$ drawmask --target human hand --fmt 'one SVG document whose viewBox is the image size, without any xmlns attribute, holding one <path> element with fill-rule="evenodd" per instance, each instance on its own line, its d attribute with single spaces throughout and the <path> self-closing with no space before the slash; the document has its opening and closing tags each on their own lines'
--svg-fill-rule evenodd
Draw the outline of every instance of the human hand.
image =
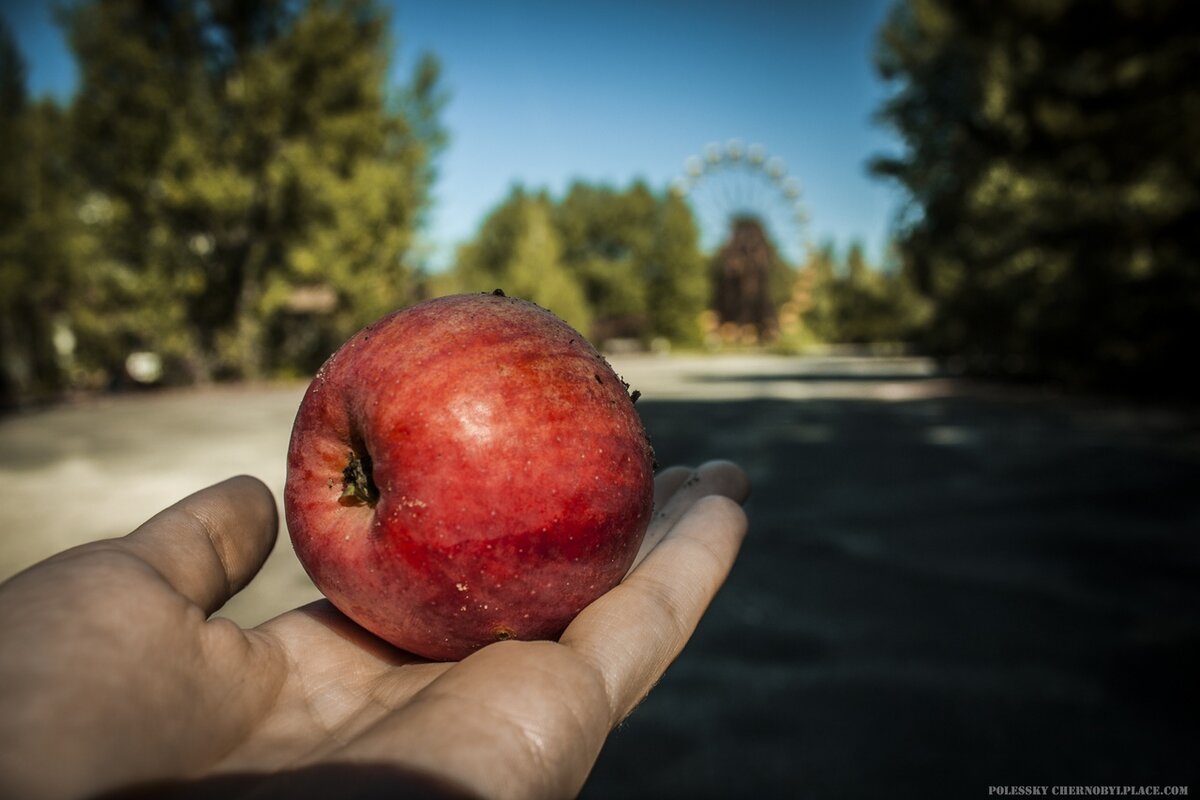
<svg viewBox="0 0 1200 800">
<path fill-rule="evenodd" d="M 50 558 L 0 586 L 0 797 L 109 796 L 390 797 L 409 790 L 426 796 L 567 797 L 579 792 L 610 730 L 634 708 L 677 656 L 732 565 L 747 525 L 739 504 L 749 492 L 745 475 L 733 464 L 715 461 L 695 470 L 668 468 L 655 479 L 656 512 L 635 566 L 623 582 L 582 611 L 557 642 L 498 642 L 457 663 L 433 663 L 399 651 L 359 628 L 322 599 L 248 630 L 212 614 L 250 581 L 272 549 L 279 521 L 270 491 L 254 478 L 236 477 L 183 499 L 125 537 L 83 545 Z"/>
</svg>

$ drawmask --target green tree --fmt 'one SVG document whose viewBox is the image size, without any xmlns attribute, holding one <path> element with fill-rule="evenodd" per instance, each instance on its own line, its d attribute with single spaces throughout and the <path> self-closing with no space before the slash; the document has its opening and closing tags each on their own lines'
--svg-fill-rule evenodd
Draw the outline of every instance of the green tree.
<svg viewBox="0 0 1200 800">
<path fill-rule="evenodd" d="M 485 291 L 498 287 L 550 307 L 598 343 L 614 337 L 642 338 L 661 336 L 683 344 L 699 341 L 699 316 L 709 300 L 709 281 L 699 249 L 697 228 L 687 205 L 674 194 L 657 195 L 639 181 L 624 190 L 577 181 L 557 203 L 544 191 L 531 196 L 518 187 L 488 216 L 474 240 L 461 250 L 453 274 L 432 281 L 436 292 Z M 543 217 L 552 229 L 542 233 Z"/>
<path fill-rule="evenodd" d="M 412 83 L 389 96 L 387 17 L 370 2 L 316 0 L 298 8 L 289 2 L 235 3 L 216 0 L 167 3 L 101 0 L 71 7 L 65 18 L 80 65 L 81 88 L 71 113 L 77 160 L 88 183 L 98 255 L 87 275 L 88 290 L 97 300 L 77 323 L 87 350 L 110 371 L 129 349 L 151 349 L 167 357 L 169 372 L 181 378 L 251 377 L 272 371 L 311 370 L 354 329 L 411 298 L 408 256 L 433 175 L 431 163 L 443 138 L 436 116 L 441 102 L 436 61 L 421 60 Z"/>
<path fill-rule="evenodd" d="M 643 268 L 646 284 L 646 304 L 651 334 L 685 345 L 695 345 L 701 340 L 700 316 L 710 302 L 711 288 L 705 262 L 699 247 L 699 233 L 691 210 L 678 194 L 668 191 L 657 204 L 652 243 Z"/>
<path fill-rule="evenodd" d="M 80 265 L 77 295 L 88 298 L 72 319 L 82 362 L 116 378 L 123 374 L 125 356 L 136 350 L 154 349 L 174 367 L 196 353 L 193 332 L 187 328 L 184 292 L 166 266 L 154 261 L 152 245 L 164 235 L 153 208 L 161 192 L 158 169 L 200 74 L 198 23 L 191 3 L 174 8 L 166 4 L 111 1 L 68 6 L 62 15 L 80 71 L 80 89 L 69 111 L 72 162 L 82 181 L 79 209 L 89 243 L 90 260 Z"/>
<path fill-rule="evenodd" d="M 922 316 L 919 304 L 904 273 L 899 271 L 887 272 L 867 264 L 861 243 L 856 241 L 851 244 L 847 252 L 843 268 L 830 287 L 837 335 L 836 341 L 850 343 L 899 342 L 909 340 L 915 333 Z"/>
<path fill-rule="evenodd" d="M 908 342 L 917 337 L 928 316 L 927 302 L 917 293 L 907 273 L 897 267 L 886 268 L 868 263 L 861 243 L 854 241 L 840 262 L 832 242 L 811 251 L 798 277 L 807 291 L 802 314 L 805 328 L 821 341 L 829 343 L 851 343 L 855 344 Z"/>
<path fill-rule="evenodd" d="M 912 210 L 898 239 L 902 254 L 920 289 L 936 303 L 926 342 L 939 353 L 963 355 L 976 369 L 1051 377 L 1072 383 L 1179 390 L 1179 366 L 1191 359 L 1200 334 L 1200 229 L 1193 221 L 1200 215 L 1200 167 L 1195 144 L 1200 138 L 1200 26 L 1184 0 L 1163 0 L 960 3 L 944 0 L 898 2 L 882 31 L 877 61 L 881 74 L 897 87 L 880 114 L 903 137 L 906 153 L 875 161 L 875 171 L 900 182 L 913 198 Z"/>
<path fill-rule="evenodd" d="M 646 260 L 653 242 L 657 200 L 644 183 L 636 182 L 626 191 L 578 181 L 572 184 L 563 200 L 554 207 L 554 222 L 563 243 L 563 261 L 582 286 L 588 304 L 596 320 L 597 330 L 592 333 L 601 340 L 614 336 L 641 336 L 646 330 Z"/>
<path fill-rule="evenodd" d="M 4 168 L 0 172 L 0 223 L 10 227 L 13 221 L 21 216 L 25 205 L 23 198 L 23 181 L 19 171 L 26 142 L 25 132 L 22 128 L 23 115 L 27 106 L 24 61 L 4 21 L 0 18 L 0 154 Z"/>
<path fill-rule="evenodd" d="M 839 324 L 838 299 L 835 249 L 832 242 L 824 242 L 821 247 L 810 250 L 807 261 L 801 270 L 801 278 L 804 282 L 807 294 L 802 316 L 806 328 L 821 342 L 841 342 L 842 333 Z"/>
<path fill-rule="evenodd" d="M 591 328 L 592 314 L 582 288 L 575 277 L 562 263 L 562 242 L 552 220 L 552 204 L 544 193 L 530 195 L 517 186 L 505 201 L 488 215 L 475 240 L 460 249 L 453 276 L 440 287 L 444 291 L 489 291 L 498 288 L 513 296 L 532 301 L 552 311 L 578 330 L 587 333 Z"/>
<path fill-rule="evenodd" d="M 28 102 L 25 89 L 23 61 L 6 28 L 0 22 L 0 406 L 51 397 L 63 389 L 69 379 L 71 343 L 66 323 L 72 286 L 72 262 L 70 256 L 78 226 L 68 196 L 72 175 L 66 160 L 67 151 L 61 111 L 49 101 Z"/>
</svg>

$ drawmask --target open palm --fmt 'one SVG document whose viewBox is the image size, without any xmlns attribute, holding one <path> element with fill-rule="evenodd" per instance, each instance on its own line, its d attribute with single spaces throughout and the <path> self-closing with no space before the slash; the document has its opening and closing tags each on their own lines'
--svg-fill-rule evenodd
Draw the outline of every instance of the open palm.
<svg viewBox="0 0 1200 800">
<path fill-rule="evenodd" d="M 74 548 L 30 569 L 0 587 L 0 795 L 31 798 L 145 794 L 366 797 L 406 790 L 428 796 L 563 797 L 578 793 L 609 731 L 638 703 L 680 651 L 731 566 L 746 527 L 739 504 L 749 490 L 743 473 L 730 463 L 714 462 L 695 470 L 671 467 L 656 478 L 656 512 L 637 563 L 623 582 L 580 613 L 558 642 L 499 642 L 458 663 L 429 662 L 398 650 L 360 629 L 324 600 L 304 606 L 247 631 L 211 614 L 248 583 L 272 549 L 278 524 L 274 500 L 260 481 L 242 476 L 208 488 L 161 512 L 129 536 Z"/>
</svg>

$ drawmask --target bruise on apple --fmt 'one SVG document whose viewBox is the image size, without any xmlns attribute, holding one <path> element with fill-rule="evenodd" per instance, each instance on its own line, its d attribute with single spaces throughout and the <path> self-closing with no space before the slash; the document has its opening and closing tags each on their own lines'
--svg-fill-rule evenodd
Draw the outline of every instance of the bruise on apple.
<svg viewBox="0 0 1200 800">
<path fill-rule="evenodd" d="M 635 556 L 652 512 L 654 455 L 626 385 L 581 335 L 540 306 L 498 293 L 439 298 L 387 316 L 350 339 L 320 370 L 299 408 L 289 448 L 284 514 L 299 558 L 318 587 L 348 616 L 391 643 L 431 659 L 458 659 L 495 640 L 555 638 L 583 607 L 620 580 Z"/>
</svg>

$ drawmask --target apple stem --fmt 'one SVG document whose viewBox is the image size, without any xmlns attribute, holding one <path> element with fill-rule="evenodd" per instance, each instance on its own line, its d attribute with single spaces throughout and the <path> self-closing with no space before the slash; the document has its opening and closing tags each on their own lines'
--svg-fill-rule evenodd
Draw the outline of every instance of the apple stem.
<svg viewBox="0 0 1200 800">
<path fill-rule="evenodd" d="M 373 507 L 377 502 L 379 493 L 372 476 L 372 462 L 370 456 L 364 453 L 360 456 L 357 452 L 351 451 L 348 458 L 348 462 L 343 471 L 344 490 L 338 501 L 344 505 L 360 505 L 365 504 Z"/>
</svg>

